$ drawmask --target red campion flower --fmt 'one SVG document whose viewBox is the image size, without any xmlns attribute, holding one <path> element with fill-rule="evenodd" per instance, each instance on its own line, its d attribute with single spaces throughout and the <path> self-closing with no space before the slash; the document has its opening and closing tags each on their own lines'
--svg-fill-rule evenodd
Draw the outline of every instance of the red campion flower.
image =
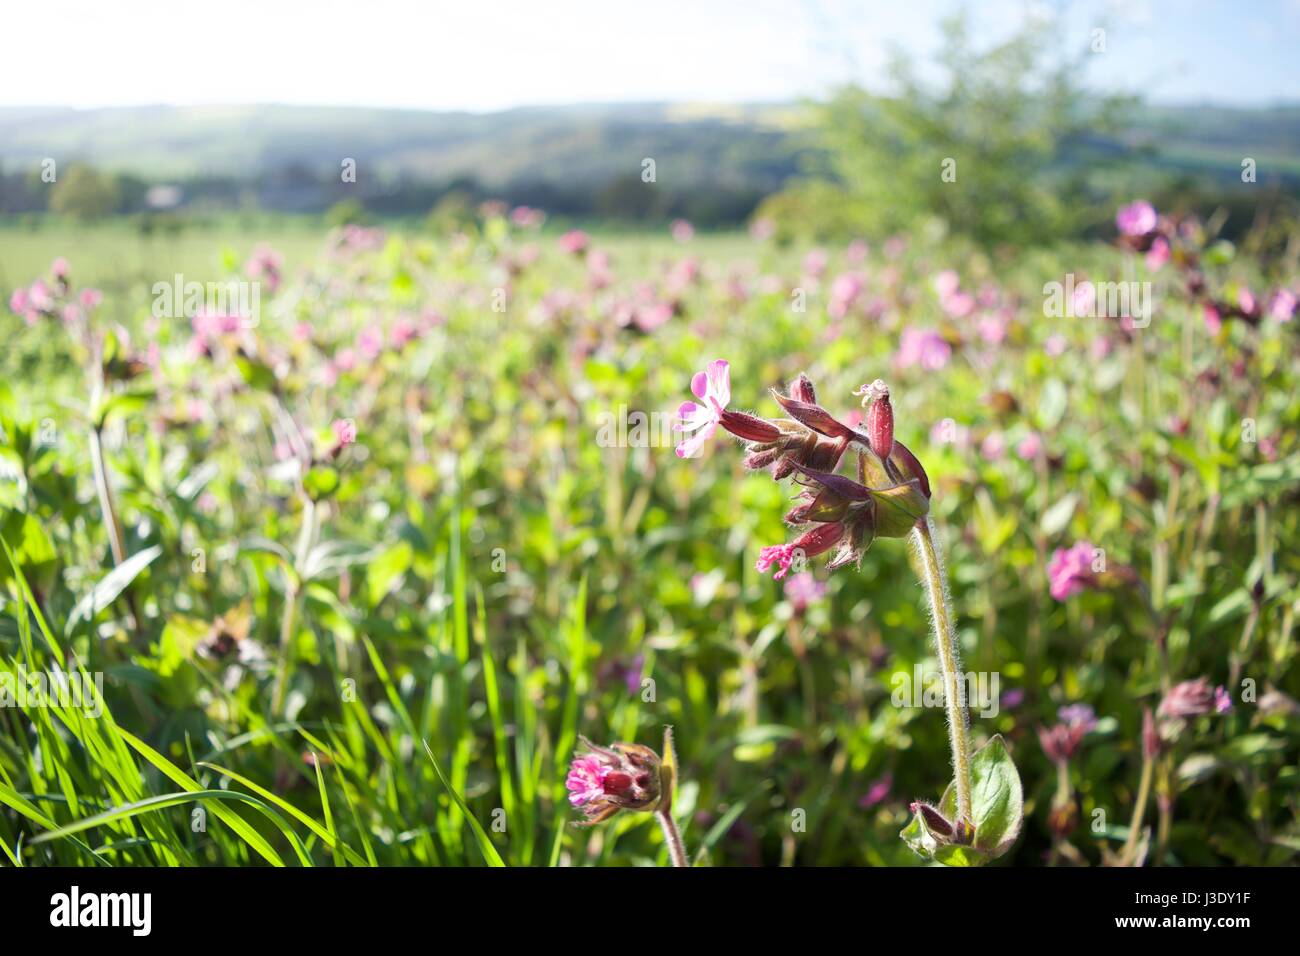
<svg viewBox="0 0 1300 956">
<path fill-rule="evenodd" d="M 571 763 L 566 782 L 571 805 L 582 808 L 587 824 L 603 822 L 621 810 L 653 811 L 659 806 L 661 798 L 661 759 L 652 749 L 639 744 L 615 743 L 605 748 L 594 744 L 584 737 L 579 737 L 587 752 L 578 752 Z"/>
</svg>

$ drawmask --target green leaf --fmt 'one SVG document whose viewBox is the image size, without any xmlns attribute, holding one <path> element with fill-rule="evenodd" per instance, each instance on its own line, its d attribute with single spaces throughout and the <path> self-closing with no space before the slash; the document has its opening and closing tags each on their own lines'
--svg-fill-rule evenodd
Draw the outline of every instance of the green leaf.
<svg viewBox="0 0 1300 956">
<path fill-rule="evenodd" d="M 215 802 L 210 806 L 214 814 L 244 840 L 247 845 L 275 867 L 284 867 L 284 861 L 261 834 L 246 820 L 219 802 Z M 154 749 L 125 730 L 118 728 L 117 732 L 127 744 L 175 783 L 191 794 L 197 794 L 204 791 L 191 777 Z"/>
<path fill-rule="evenodd" d="M 77 604 L 70 615 L 65 633 L 73 634 L 80 622 L 91 620 L 118 597 L 140 573 L 162 553 L 162 547 L 155 545 L 130 556 L 101 579 Z"/>
<path fill-rule="evenodd" d="M 339 474 L 335 468 L 324 465 L 319 465 L 310 469 L 303 477 L 304 488 L 311 499 L 317 501 L 327 497 L 335 492 L 339 485 Z"/>
<path fill-rule="evenodd" d="M 926 825 L 920 813 L 915 813 L 907 826 L 900 832 L 900 836 L 913 852 L 925 859 L 932 859 L 939 845 L 937 839 L 930 831 Z"/>
<path fill-rule="evenodd" d="M 1039 424 L 1043 430 L 1050 430 L 1056 427 L 1063 418 L 1068 406 L 1068 397 L 1065 386 L 1058 379 L 1049 379 L 1044 385 L 1040 394 L 1038 406 Z"/>
<path fill-rule="evenodd" d="M 113 415 L 128 418 L 141 412 L 148 407 L 151 401 L 155 399 L 156 394 L 152 386 L 104 395 L 91 413 L 92 420 L 101 430 Z"/>
<path fill-rule="evenodd" d="M 1000 856 L 1007 851 L 1019 835 L 1023 820 L 1023 795 L 1019 775 L 1001 736 L 996 734 L 971 760 L 972 790 L 971 794 L 973 822 L 976 828 L 975 848 L 988 855 L 990 859 Z"/>
<path fill-rule="evenodd" d="M 957 844 L 946 844 L 938 847 L 933 855 L 934 860 L 947 866 L 954 867 L 978 867 L 987 862 L 989 858 L 985 853 L 974 847 Z"/>
<path fill-rule="evenodd" d="M 459 792 L 449 783 L 434 756 L 427 741 L 421 741 L 439 779 L 469 822 L 479 849 L 486 863 L 491 867 L 505 867 L 504 862 L 482 826 L 470 810 Z"/>
<path fill-rule="evenodd" d="M 255 391 L 274 392 L 277 386 L 275 375 L 271 368 L 261 362 L 240 354 L 236 356 L 234 362 L 245 382 Z"/>
<path fill-rule="evenodd" d="M 1042 532 L 1049 537 L 1056 535 L 1067 527 L 1075 511 L 1079 498 L 1078 493 L 1068 493 L 1044 512 L 1040 522 Z"/>
<path fill-rule="evenodd" d="M 411 566 L 414 555 L 412 545 L 406 539 L 401 541 L 371 561 L 366 570 L 369 599 L 372 607 L 377 606 L 390 591 Z"/>
</svg>

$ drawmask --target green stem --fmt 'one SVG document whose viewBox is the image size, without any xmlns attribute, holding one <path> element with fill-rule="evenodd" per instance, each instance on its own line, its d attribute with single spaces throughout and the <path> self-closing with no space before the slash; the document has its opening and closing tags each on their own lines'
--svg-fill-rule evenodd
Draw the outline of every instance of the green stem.
<svg viewBox="0 0 1300 956">
<path fill-rule="evenodd" d="M 101 434 L 98 426 L 92 426 L 90 432 L 90 452 L 94 478 L 102 516 L 107 529 L 114 565 L 121 564 L 125 559 L 125 543 L 113 500 L 103 453 Z"/>
<path fill-rule="evenodd" d="M 669 852 L 673 867 L 690 867 L 688 862 L 680 832 L 668 809 L 656 810 L 655 815 L 661 826 Z"/>
<path fill-rule="evenodd" d="M 127 555 L 124 535 L 114 502 L 103 450 L 101 433 L 99 424 L 92 424 L 89 436 L 90 454 L 94 479 L 102 517 L 107 529 L 111 555 L 115 567 L 123 563 Z M 132 590 L 128 584 L 123 595 L 126 601 L 131 632 L 139 633 L 140 619 Z"/>
<path fill-rule="evenodd" d="M 287 684 L 292 642 L 299 592 L 299 582 L 315 539 L 316 527 L 316 503 L 304 493 L 302 497 L 302 524 L 294 557 L 294 567 L 286 585 L 285 598 L 280 627 L 280 642 L 271 708 L 273 714 L 278 714 L 281 709 Z"/>
<path fill-rule="evenodd" d="M 1123 865 L 1132 865 L 1132 858 L 1136 848 L 1139 833 L 1145 814 L 1146 806 L 1149 799 L 1154 770 L 1154 760 L 1148 757 L 1143 762 L 1138 794 L 1135 803 L 1134 812 L 1130 825 L 1128 837 L 1120 855 Z"/>
<path fill-rule="evenodd" d="M 945 703 L 947 712 L 959 820 L 972 823 L 970 750 L 968 719 L 960 672 L 959 651 L 953 624 L 946 577 L 941 557 L 934 541 L 933 525 L 928 517 L 918 522 L 913 533 L 922 568 L 922 579 L 928 597 L 937 650 L 943 674 Z"/>
</svg>

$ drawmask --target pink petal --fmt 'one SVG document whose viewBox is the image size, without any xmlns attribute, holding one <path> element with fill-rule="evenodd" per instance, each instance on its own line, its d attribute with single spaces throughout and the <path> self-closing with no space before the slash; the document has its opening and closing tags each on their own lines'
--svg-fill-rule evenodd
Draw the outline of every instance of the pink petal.
<svg viewBox="0 0 1300 956">
<path fill-rule="evenodd" d="M 709 393 L 717 402 L 720 408 L 724 408 L 728 405 L 731 395 L 729 373 L 729 363 L 724 360 L 716 360 L 707 366 L 707 376 L 709 388 Z"/>
<path fill-rule="evenodd" d="M 676 449 L 676 453 L 679 458 L 691 458 L 696 457 L 706 441 L 711 437 L 717 427 L 715 421 L 709 419 L 696 433 L 679 444 Z"/>
</svg>

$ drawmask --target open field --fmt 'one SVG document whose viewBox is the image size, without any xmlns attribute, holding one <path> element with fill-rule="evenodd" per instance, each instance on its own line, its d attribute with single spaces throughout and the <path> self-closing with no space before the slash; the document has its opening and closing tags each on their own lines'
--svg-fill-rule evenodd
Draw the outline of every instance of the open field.
<svg viewBox="0 0 1300 956">
<path fill-rule="evenodd" d="M 896 433 L 929 476 L 924 504 L 948 561 L 955 639 L 972 680 L 971 745 L 1003 737 L 1023 785 L 1023 826 L 1007 863 L 1290 863 L 1300 847 L 1300 670 L 1294 661 L 1300 466 L 1296 321 L 1282 315 L 1297 280 L 1165 220 L 1150 229 L 1174 246 L 1166 262 L 1107 241 L 987 258 L 958 240 L 922 233 L 870 244 L 783 247 L 749 235 L 537 231 L 489 210 L 457 235 L 422 225 L 330 232 L 301 220 L 223 220 L 207 229 L 143 238 L 124 225 L 0 227 L 0 292 L 26 294 L 0 321 L 0 528 L 12 558 L 0 560 L 0 678 L 81 669 L 103 687 L 87 707 L 16 701 L 0 709 L 0 858 L 15 864 L 641 864 L 667 860 L 665 841 L 639 812 L 578 829 L 565 778 L 579 737 L 660 746 L 664 724 L 675 729 L 678 786 L 672 809 L 691 859 L 720 865 L 921 863 L 900 837 L 915 799 L 937 802 L 952 774 L 943 704 L 927 693 L 939 662 L 907 541 L 879 532 L 860 564 L 828 573 L 817 556 L 778 581 L 757 568 L 764 549 L 794 538 L 782 520 L 799 485 L 742 467 L 742 452 L 721 427 L 698 458 L 678 458 L 672 424 L 706 362 L 729 361 L 731 408 L 774 420 L 784 415 L 770 394 L 808 373 L 821 405 L 855 430 L 866 421 L 855 389 L 880 377 L 889 383 Z M 256 282 L 260 313 L 242 318 L 160 306 L 153 284 Z M 1082 281 L 1124 283 L 1135 298 L 1114 315 L 1072 291 Z M 1050 282 L 1068 283 L 1070 307 L 1053 316 Z"/>
</svg>

